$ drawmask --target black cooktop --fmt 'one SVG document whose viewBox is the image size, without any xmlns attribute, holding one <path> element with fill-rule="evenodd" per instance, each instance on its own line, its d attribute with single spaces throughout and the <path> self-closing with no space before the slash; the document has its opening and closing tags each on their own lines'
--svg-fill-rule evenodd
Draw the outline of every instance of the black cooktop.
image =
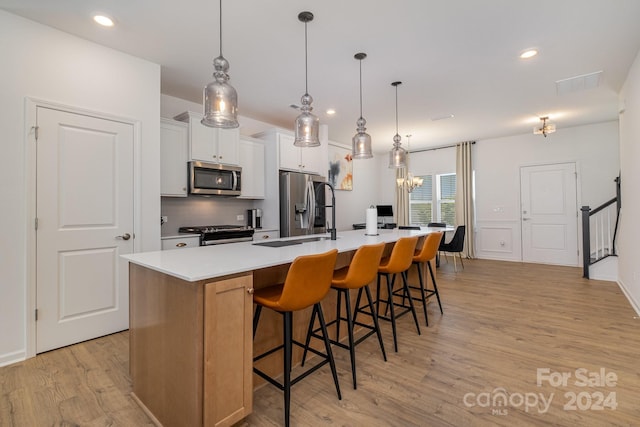
<svg viewBox="0 0 640 427">
<path fill-rule="evenodd" d="M 234 225 L 213 225 L 209 226 L 194 226 L 180 227 L 178 231 L 181 233 L 213 233 L 222 232 L 239 231 L 250 230 L 250 228 L 246 226 Z"/>
</svg>

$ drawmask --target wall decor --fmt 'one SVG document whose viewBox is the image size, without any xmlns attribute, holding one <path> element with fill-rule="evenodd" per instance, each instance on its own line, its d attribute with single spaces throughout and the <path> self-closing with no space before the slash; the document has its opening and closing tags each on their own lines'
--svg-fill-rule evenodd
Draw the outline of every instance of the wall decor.
<svg viewBox="0 0 640 427">
<path fill-rule="evenodd" d="M 328 149 L 329 159 L 328 178 L 328 182 L 333 186 L 335 190 L 342 190 L 351 191 L 353 188 L 353 162 L 351 150 L 345 147 L 329 144 Z"/>
</svg>

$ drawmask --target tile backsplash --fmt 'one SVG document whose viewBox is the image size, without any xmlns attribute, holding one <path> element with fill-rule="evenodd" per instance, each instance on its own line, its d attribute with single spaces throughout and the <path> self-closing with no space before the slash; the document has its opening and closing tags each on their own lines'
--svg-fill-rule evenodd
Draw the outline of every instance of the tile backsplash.
<svg viewBox="0 0 640 427">
<path fill-rule="evenodd" d="M 185 198 L 181 197 L 161 197 L 161 216 L 167 216 L 169 221 L 161 226 L 161 236 L 168 236 L 178 234 L 178 228 L 182 226 L 196 226 L 219 225 L 227 224 L 234 225 L 246 225 L 247 221 L 247 210 L 254 208 L 255 201 L 239 199 L 230 197 L 216 197 L 190 196 Z M 244 215 L 244 220 L 237 220 L 237 215 Z"/>
</svg>

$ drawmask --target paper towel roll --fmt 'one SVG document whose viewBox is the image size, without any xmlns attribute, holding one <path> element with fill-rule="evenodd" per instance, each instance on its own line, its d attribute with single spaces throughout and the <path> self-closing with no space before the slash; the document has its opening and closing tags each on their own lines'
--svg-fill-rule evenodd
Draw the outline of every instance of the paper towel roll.
<svg viewBox="0 0 640 427">
<path fill-rule="evenodd" d="M 366 211 L 366 235 L 378 235 L 377 226 L 377 212 L 376 208 L 368 208 Z"/>
</svg>

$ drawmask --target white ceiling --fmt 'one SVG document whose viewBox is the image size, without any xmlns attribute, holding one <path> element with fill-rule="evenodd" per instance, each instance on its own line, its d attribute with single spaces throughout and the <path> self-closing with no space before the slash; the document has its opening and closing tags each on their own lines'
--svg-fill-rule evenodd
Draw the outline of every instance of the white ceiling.
<svg viewBox="0 0 640 427">
<path fill-rule="evenodd" d="M 390 83 L 399 79 L 399 130 L 406 148 L 407 134 L 411 134 L 411 149 L 444 145 L 460 141 L 529 133 L 542 115 L 549 115 L 559 130 L 567 127 L 616 119 L 618 114 L 617 94 L 640 47 L 640 0 L 423 0 L 223 0 L 223 53 L 230 63 L 231 84 L 238 90 L 240 114 L 291 129 L 298 112 L 291 108 L 304 92 L 304 24 L 296 19 L 299 12 L 309 10 L 316 16 L 308 25 L 309 60 L 309 93 L 314 97 L 313 110 L 328 127 L 331 140 L 350 144 L 358 114 L 358 61 L 352 56 L 359 51 L 369 55 L 363 62 L 363 114 L 376 151 L 390 150 L 395 129 L 395 92 Z M 149 0 L 0 0 L 0 8 L 161 65 L 162 93 L 200 103 L 202 87 L 211 80 L 213 58 L 218 55 L 219 31 L 218 0 L 183 0 L 179 2 Z M 603 71 L 600 87 L 557 95 L 555 81 L 599 71 Z M 111 15 L 117 22 L 113 29 L 98 28 L 90 18 L 98 10 Z M 531 47 L 539 48 L 540 55 L 526 61 L 518 58 L 520 52 Z M 331 107 L 338 112 L 331 118 L 324 112 Z M 432 120 L 453 113 L 453 119 Z"/>
</svg>

